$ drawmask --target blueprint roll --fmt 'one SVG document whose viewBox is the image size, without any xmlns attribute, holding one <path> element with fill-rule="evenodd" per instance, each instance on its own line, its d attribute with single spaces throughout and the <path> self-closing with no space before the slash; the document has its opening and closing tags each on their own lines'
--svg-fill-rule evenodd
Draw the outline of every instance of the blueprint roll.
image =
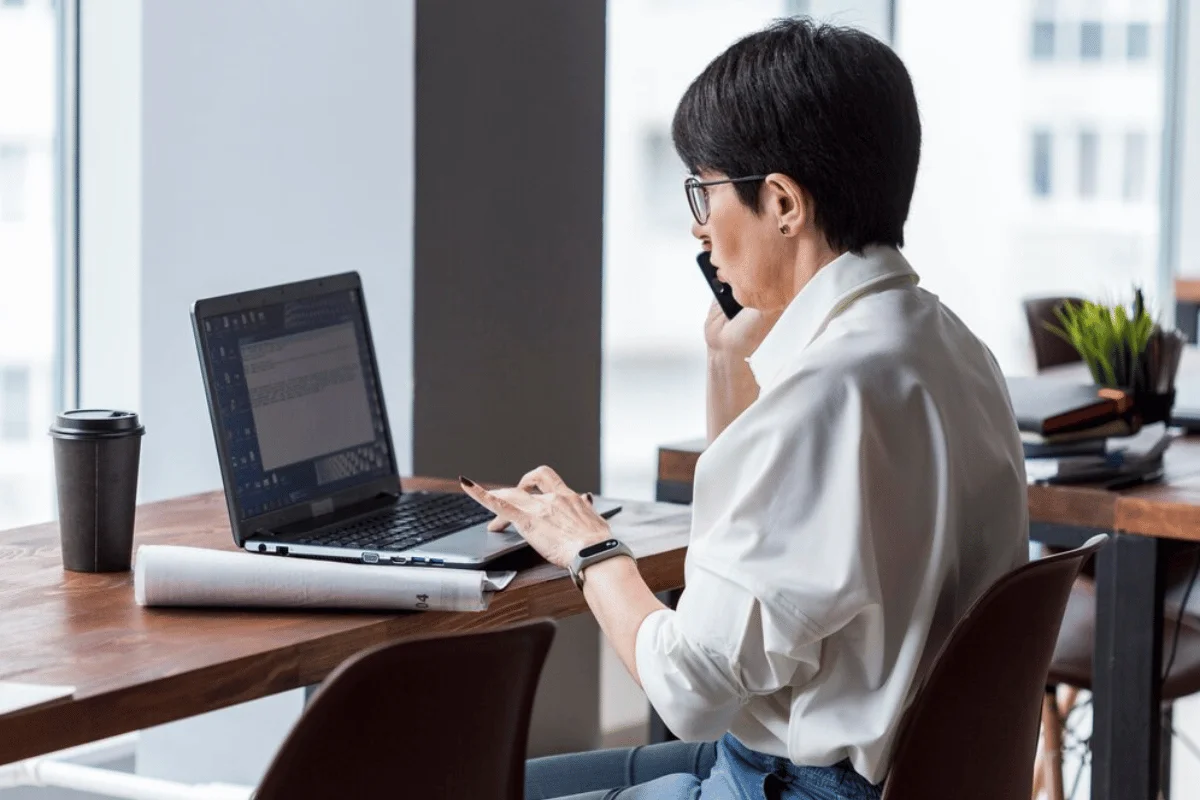
<svg viewBox="0 0 1200 800">
<path fill-rule="evenodd" d="M 177 546 L 144 545 L 138 548 L 135 561 L 135 600 L 144 607 L 184 606 L 191 607 L 278 608 L 389 610 L 485 611 L 492 593 L 505 588 L 516 574 L 452 569 L 362 565 Z"/>
</svg>

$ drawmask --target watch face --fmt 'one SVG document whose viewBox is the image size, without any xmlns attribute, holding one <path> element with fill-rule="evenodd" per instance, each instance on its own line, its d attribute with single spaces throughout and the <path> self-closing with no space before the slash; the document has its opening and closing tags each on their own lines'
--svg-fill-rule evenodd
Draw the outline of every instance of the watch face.
<svg viewBox="0 0 1200 800">
<path fill-rule="evenodd" d="M 578 555 L 581 559 L 593 556 L 619 546 L 619 542 L 615 539 L 611 539 L 583 548 Z"/>
</svg>

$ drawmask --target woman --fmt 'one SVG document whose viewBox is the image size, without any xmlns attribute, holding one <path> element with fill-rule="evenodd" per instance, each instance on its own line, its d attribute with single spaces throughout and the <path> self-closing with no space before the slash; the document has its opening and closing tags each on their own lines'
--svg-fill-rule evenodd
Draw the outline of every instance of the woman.
<svg viewBox="0 0 1200 800">
<path fill-rule="evenodd" d="M 880 795 L 900 717 L 939 647 L 972 601 L 1028 552 L 1022 450 L 1001 374 L 986 347 L 933 295 L 917 287 L 917 275 L 899 253 L 919 160 L 920 127 L 911 80 L 893 51 L 861 32 L 789 19 L 739 41 L 707 67 L 682 97 L 672 128 L 677 152 L 694 173 L 686 188 L 695 219 L 693 231 L 745 310 L 728 321 L 714 304 L 707 323 L 709 447 L 697 466 L 685 590 L 676 611 L 659 604 L 621 548 L 591 548 L 611 537 L 607 524 L 548 467 L 532 471 L 513 489 L 489 493 L 464 478 L 464 489 L 498 515 L 497 526 L 509 519 L 546 559 L 581 575 L 584 595 L 609 641 L 669 727 L 686 742 L 530 761 L 527 777 L 528 798 L 875 798 Z"/>
</svg>

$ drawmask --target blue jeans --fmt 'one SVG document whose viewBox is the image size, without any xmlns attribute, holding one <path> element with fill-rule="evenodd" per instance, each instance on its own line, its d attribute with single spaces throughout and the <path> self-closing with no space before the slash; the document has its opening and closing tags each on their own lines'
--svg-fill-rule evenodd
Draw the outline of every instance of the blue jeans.
<svg viewBox="0 0 1200 800">
<path fill-rule="evenodd" d="M 879 800 L 883 787 L 872 785 L 846 762 L 827 767 L 801 767 L 785 759 L 752 751 L 728 733 L 719 742 L 703 744 L 672 742 L 629 749 L 617 749 L 531 759 L 526 765 L 526 800 L 753 800 Z"/>
</svg>

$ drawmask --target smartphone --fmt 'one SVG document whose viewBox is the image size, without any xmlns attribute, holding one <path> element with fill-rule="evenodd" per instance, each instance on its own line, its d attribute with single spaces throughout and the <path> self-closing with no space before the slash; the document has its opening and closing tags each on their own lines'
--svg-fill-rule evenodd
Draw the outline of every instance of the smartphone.
<svg viewBox="0 0 1200 800">
<path fill-rule="evenodd" d="M 712 265 L 709 251 L 702 251 L 697 257 L 697 262 L 709 286 L 727 318 L 732 319 L 743 308 L 734 297 L 728 284 L 721 282 L 717 277 L 716 268 Z"/>
</svg>

